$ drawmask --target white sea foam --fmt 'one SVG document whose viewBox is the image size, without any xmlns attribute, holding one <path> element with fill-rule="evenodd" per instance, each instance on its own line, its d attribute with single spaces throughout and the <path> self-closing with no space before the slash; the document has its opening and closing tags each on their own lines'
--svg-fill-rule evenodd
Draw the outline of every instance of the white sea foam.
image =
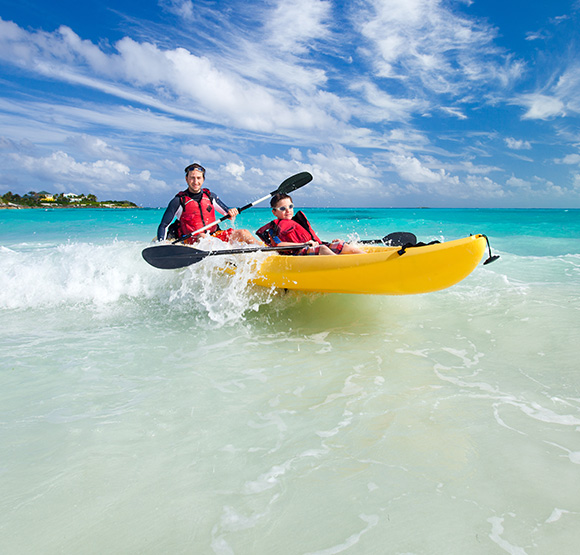
<svg viewBox="0 0 580 555">
<path fill-rule="evenodd" d="M 260 306 L 271 302 L 272 294 L 271 290 L 251 286 L 248 282 L 264 255 L 259 253 L 251 256 L 221 256 L 209 257 L 201 262 L 181 270 L 163 271 L 148 266 L 141 257 L 142 244 L 116 241 L 108 244 L 68 243 L 54 247 L 13 250 L 4 247 L 0 261 L 0 309 L 40 309 L 64 305 L 106 307 L 126 300 L 143 301 L 152 300 L 181 311 L 204 311 L 211 320 L 220 325 L 241 320 L 246 312 L 259 310 Z M 235 263 L 235 272 L 229 275 L 224 274 L 223 268 Z M 212 243 L 205 248 L 216 248 Z"/>
<path fill-rule="evenodd" d="M 305 554 L 306 555 L 335 555 L 351 548 L 357 544 L 361 539 L 363 535 L 367 533 L 379 523 L 379 515 L 372 515 L 360 514 L 359 517 L 366 525 L 358 532 L 349 536 L 344 542 L 322 550 Z"/>
<path fill-rule="evenodd" d="M 492 529 L 489 535 L 492 541 L 498 545 L 503 550 L 511 555 L 526 555 L 527 552 L 522 547 L 514 545 L 501 536 L 505 532 L 503 524 L 505 519 L 498 517 L 493 517 L 488 519 L 488 522 L 492 525 Z"/>
<path fill-rule="evenodd" d="M 145 273 L 137 271 L 136 264 L 139 260 L 139 252 L 135 244 L 119 242 L 107 245 L 97 245 L 73 243 L 60 245 L 55 248 L 42 248 L 14 251 L 4 254 L 0 260 L 0 307 L 12 309 L 56 306 L 63 303 L 72 304 L 93 304 L 97 305 L 117 302 L 121 297 L 141 297 L 147 295 L 150 286 Z"/>
<path fill-rule="evenodd" d="M 564 515 L 570 512 L 570 511 L 555 508 L 549 518 L 545 521 L 547 524 L 552 523 L 557 521 Z"/>
</svg>

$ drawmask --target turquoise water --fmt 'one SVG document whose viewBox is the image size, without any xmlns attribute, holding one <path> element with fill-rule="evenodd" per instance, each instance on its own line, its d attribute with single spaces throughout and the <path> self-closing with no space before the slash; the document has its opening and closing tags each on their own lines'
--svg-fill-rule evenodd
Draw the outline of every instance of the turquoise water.
<svg viewBox="0 0 580 555">
<path fill-rule="evenodd" d="M 466 280 L 447 290 L 420 296 L 384 297 L 282 293 L 248 286 L 246 277 L 254 270 L 251 258 L 239 261 L 240 272 L 233 279 L 220 274 L 215 258 L 176 272 L 150 268 L 139 255 L 154 235 L 162 210 L 73 210 L 0 210 L 0 543 L 3 553 L 112 553 L 325 554 L 344 553 L 515 554 L 576 553 L 580 537 L 580 499 L 577 488 L 580 466 L 580 345 L 580 210 L 307 209 L 307 213 L 322 238 L 379 238 L 393 231 L 413 231 L 422 241 L 454 239 L 472 233 L 487 233 L 499 261 L 476 269 Z M 257 207 L 239 216 L 237 226 L 254 230 L 269 218 L 269 210 Z"/>
</svg>

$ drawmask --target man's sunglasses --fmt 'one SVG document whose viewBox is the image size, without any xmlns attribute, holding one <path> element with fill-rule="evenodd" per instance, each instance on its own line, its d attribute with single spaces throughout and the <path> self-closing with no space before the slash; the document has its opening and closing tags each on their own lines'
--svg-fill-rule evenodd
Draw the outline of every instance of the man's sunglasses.
<svg viewBox="0 0 580 555">
<path fill-rule="evenodd" d="M 199 164 L 195 163 L 190 165 L 185 168 L 185 174 L 187 175 L 190 171 L 194 171 L 197 170 L 204 174 L 205 176 L 205 168 Z"/>
</svg>

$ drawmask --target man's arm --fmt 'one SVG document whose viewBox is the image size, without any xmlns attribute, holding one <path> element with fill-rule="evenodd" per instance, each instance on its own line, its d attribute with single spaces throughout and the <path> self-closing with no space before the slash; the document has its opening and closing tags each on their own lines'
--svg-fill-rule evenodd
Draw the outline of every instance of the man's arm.
<svg viewBox="0 0 580 555">
<path fill-rule="evenodd" d="M 157 240 L 162 241 L 166 239 L 167 233 L 167 228 L 172 222 L 175 218 L 179 218 L 182 212 L 182 209 L 179 197 L 175 196 L 169 204 L 163 216 L 160 224 L 157 231 Z"/>
<path fill-rule="evenodd" d="M 229 211 L 230 209 L 215 193 L 211 192 L 210 198 L 211 198 L 214 209 L 218 212 L 223 215 L 226 215 Z"/>
</svg>

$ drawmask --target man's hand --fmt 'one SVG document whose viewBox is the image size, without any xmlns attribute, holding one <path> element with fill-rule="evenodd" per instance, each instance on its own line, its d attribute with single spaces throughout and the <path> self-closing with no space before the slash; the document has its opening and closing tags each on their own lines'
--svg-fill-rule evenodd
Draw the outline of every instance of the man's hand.
<svg viewBox="0 0 580 555">
<path fill-rule="evenodd" d="M 232 222 L 234 221 L 236 217 L 239 213 L 237 209 L 238 208 L 230 208 L 228 211 L 229 218 L 230 218 Z"/>
</svg>

